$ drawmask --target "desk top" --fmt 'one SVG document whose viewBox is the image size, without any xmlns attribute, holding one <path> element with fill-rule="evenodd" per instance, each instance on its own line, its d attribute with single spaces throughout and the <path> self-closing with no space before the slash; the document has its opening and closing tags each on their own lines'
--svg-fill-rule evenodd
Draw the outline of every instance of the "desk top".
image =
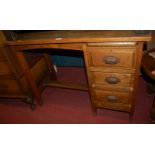
<svg viewBox="0 0 155 155">
<path fill-rule="evenodd" d="M 45 31 L 41 32 L 25 33 L 18 36 L 17 40 L 13 41 L 9 41 L 5 44 L 10 45 L 23 45 L 40 44 L 59 43 L 88 43 L 97 42 L 107 42 L 124 41 L 150 41 L 151 39 L 151 35 L 150 31 L 143 31 L 123 30 L 57 30 L 55 31 Z"/>
</svg>

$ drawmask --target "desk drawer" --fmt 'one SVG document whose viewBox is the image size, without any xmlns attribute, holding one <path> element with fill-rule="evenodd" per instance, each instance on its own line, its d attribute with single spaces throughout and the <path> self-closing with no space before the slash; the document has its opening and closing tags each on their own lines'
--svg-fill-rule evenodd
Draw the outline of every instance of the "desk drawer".
<svg viewBox="0 0 155 155">
<path fill-rule="evenodd" d="M 95 89 L 94 91 L 93 89 L 93 95 L 94 93 L 95 100 L 109 104 L 127 104 L 129 103 L 129 99 L 130 93 L 126 92 L 122 92 L 108 91 L 104 91 Z"/>
<path fill-rule="evenodd" d="M 97 66 L 114 67 L 118 67 L 129 68 L 133 68 L 134 64 L 134 59 L 133 61 L 134 53 L 134 49 L 122 48 L 110 48 L 94 47 L 90 47 L 88 48 L 89 52 L 89 65 L 92 66 Z"/>
<path fill-rule="evenodd" d="M 132 107 L 131 104 L 127 104 L 117 103 L 118 104 L 109 103 L 107 104 L 106 102 L 102 102 L 96 101 L 94 102 L 97 108 L 101 108 L 115 110 L 120 111 L 131 112 Z"/>
<path fill-rule="evenodd" d="M 109 86 L 118 86 L 125 87 L 129 87 L 131 86 L 133 77 L 132 74 L 116 73 L 112 73 L 96 72 L 91 72 L 91 74 L 93 81 L 94 84 L 101 84 Z"/>
<path fill-rule="evenodd" d="M 104 108 L 109 109 L 123 111 L 130 112 L 131 110 L 131 104 L 129 104 L 130 93 L 119 92 L 107 91 L 94 90 L 94 102 L 96 105 L 96 107 L 100 108 Z"/>
</svg>

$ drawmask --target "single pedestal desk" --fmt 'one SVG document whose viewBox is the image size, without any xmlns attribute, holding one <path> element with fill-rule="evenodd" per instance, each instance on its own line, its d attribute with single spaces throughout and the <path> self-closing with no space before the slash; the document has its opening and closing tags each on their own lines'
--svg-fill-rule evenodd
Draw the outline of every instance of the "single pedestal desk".
<svg viewBox="0 0 155 155">
<path fill-rule="evenodd" d="M 45 32 L 40 32 L 21 36 L 15 41 L 8 41 L 5 45 L 9 52 L 14 52 L 18 60 L 19 64 L 28 83 L 37 101 L 37 103 L 41 105 L 43 102 L 41 96 L 41 92 L 35 83 L 32 75 L 23 53 L 22 51 L 30 50 L 35 49 L 44 49 L 46 52 L 46 49 L 58 49 L 77 50 L 82 51 L 84 55 L 85 65 L 87 73 L 88 85 L 83 85 L 67 83 L 62 82 L 57 80 L 55 72 L 53 68 L 49 59 L 47 57 L 47 61 L 51 74 L 51 78 L 45 85 L 45 87 L 48 86 L 68 88 L 74 89 L 85 90 L 89 91 L 91 99 L 92 110 L 95 114 L 97 108 L 103 108 L 127 112 L 132 115 L 134 110 L 136 93 L 138 81 L 140 65 L 141 61 L 142 53 L 143 43 L 152 39 L 150 33 L 138 33 L 141 31 L 47 31 Z"/>
</svg>

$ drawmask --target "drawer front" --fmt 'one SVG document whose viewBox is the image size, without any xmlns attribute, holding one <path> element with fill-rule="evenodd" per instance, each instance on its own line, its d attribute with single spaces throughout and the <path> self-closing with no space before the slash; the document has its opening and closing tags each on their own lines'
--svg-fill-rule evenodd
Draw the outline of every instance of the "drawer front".
<svg viewBox="0 0 155 155">
<path fill-rule="evenodd" d="M 107 91 L 97 90 L 93 90 L 94 94 L 95 100 L 103 102 L 109 104 L 127 104 L 129 103 L 129 99 L 130 93 L 125 92 L 121 92 Z"/>
<path fill-rule="evenodd" d="M 93 102 L 95 103 L 96 107 L 100 108 L 104 108 L 114 110 L 122 111 L 131 112 L 131 106 L 132 108 L 131 104 L 129 104 L 130 93 L 118 92 L 106 91 L 94 90 L 94 97 Z"/>
<path fill-rule="evenodd" d="M 8 61 L 0 61 L 0 75 L 11 75 L 12 73 L 8 63 L 6 62 Z"/>
<path fill-rule="evenodd" d="M 133 78 L 132 74 L 126 74 L 116 73 L 112 73 L 96 72 L 91 72 L 91 76 L 93 76 L 93 83 L 96 84 L 101 84 L 109 86 L 117 86 L 126 87 L 130 87 L 132 82 L 132 78 Z"/>
<path fill-rule="evenodd" d="M 95 47 L 91 47 L 87 49 L 89 50 L 89 55 L 90 61 L 89 59 L 90 64 L 88 65 L 93 66 L 97 66 L 114 67 L 118 67 L 129 68 L 133 68 L 134 66 L 134 59 L 133 61 L 134 53 L 134 49 L 118 48 L 109 48 Z"/>
<path fill-rule="evenodd" d="M 96 101 L 98 102 L 94 102 L 97 108 L 101 108 L 113 110 L 122 111 L 127 112 L 131 112 L 132 106 L 129 104 L 125 104 L 119 103 L 115 104 L 109 103 L 108 104 L 104 102 L 102 102 Z"/>
</svg>

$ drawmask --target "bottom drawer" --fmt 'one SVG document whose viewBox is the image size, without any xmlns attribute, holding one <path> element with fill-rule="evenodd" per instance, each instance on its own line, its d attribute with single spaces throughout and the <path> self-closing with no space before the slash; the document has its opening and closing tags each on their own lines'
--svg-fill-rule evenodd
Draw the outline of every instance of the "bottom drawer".
<svg viewBox="0 0 155 155">
<path fill-rule="evenodd" d="M 128 92 L 120 92 L 106 91 L 98 90 L 94 90 L 93 92 L 94 96 L 94 100 L 96 107 L 103 108 L 111 109 L 116 110 L 125 111 L 130 112 L 131 110 L 131 106 L 129 102 L 130 98 L 130 93 Z"/>
</svg>

